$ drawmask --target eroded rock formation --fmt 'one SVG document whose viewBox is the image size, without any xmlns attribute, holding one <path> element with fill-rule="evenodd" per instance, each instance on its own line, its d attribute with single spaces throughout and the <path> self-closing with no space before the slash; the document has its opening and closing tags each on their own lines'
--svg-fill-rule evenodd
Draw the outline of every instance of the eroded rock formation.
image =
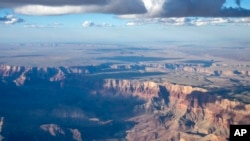
<svg viewBox="0 0 250 141">
<path fill-rule="evenodd" d="M 143 82 L 132 80 L 105 80 L 104 87 L 105 92 L 110 92 L 111 90 L 114 94 L 131 95 L 136 96 L 148 100 L 144 105 L 140 106 L 140 110 L 144 110 L 145 114 L 130 119 L 139 123 L 132 129 L 127 132 L 127 140 L 137 140 L 141 141 L 150 140 L 184 140 L 188 141 L 193 140 L 216 140 L 221 141 L 226 140 L 229 136 L 229 124 L 247 124 L 250 120 L 250 105 L 241 103 L 240 102 L 228 100 L 212 94 L 208 91 L 204 89 L 190 86 L 185 86 L 168 83 L 159 84 L 152 82 Z"/>
<path fill-rule="evenodd" d="M 87 67 L 64 67 L 44 68 L 20 67 L 1 65 L 0 68 L 1 84 L 13 84 L 19 87 L 26 86 L 31 87 L 35 84 L 38 85 L 40 81 L 44 81 L 43 85 L 50 88 L 43 93 L 44 97 L 49 96 L 51 91 L 55 88 L 68 90 L 67 99 L 73 92 L 70 90 L 75 90 L 84 91 L 86 95 L 100 96 L 118 97 L 124 98 L 128 97 L 141 99 L 144 102 L 135 106 L 131 106 L 134 113 L 132 117 L 126 118 L 126 120 L 136 122 L 136 124 L 127 130 L 125 138 L 130 141 L 150 141 L 154 140 L 159 141 L 182 141 L 201 140 L 225 141 L 229 136 L 229 124 L 249 124 L 250 118 L 250 105 L 236 100 L 224 97 L 225 94 L 215 93 L 213 90 L 191 86 L 182 85 L 165 82 L 158 82 L 146 80 L 101 78 L 90 75 L 81 75 L 84 74 L 90 74 L 96 71 L 98 67 L 93 70 L 93 66 Z M 82 97 L 78 95 L 75 101 L 74 99 L 72 106 L 61 106 L 61 101 L 46 114 L 42 115 L 48 115 L 61 120 L 68 119 L 86 119 L 93 115 L 105 115 L 105 113 L 101 114 L 96 114 L 90 113 L 91 109 L 90 103 L 85 103 L 88 99 L 83 102 L 80 98 L 89 98 L 88 96 Z M 62 129 L 59 125 L 50 123 L 41 125 L 40 129 L 47 132 L 52 136 L 58 136 L 62 137 L 66 134 L 70 134 L 71 139 L 79 141 L 84 140 L 81 131 L 75 128 Z M 126 114 L 127 111 L 119 111 L 127 108 L 121 108 L 129 105 L 124 104 L 119 107 L 111 106 L 107 107 L 116 109 L 111 112 L 123 112 Z M 210 73 L 221 75 L 233 75 L 238 72 L 213 72 Z M 98 118 L 109 121 L 108 126 L 113 124 L 112 119 L 107 119 L 111 116 L 97 117 Z M 196 69 L 188 70 L 187 66 L 175 68 L 176 66 L 172 65 L 173 69 L 178 69 L 182 68 L 186 71 L 200 71 Z M 93 103 L 96 107 L 101 109 L 104 104 Z M 3 124 L 3 118 L 0 119 L 0 134 Z M 60 87 L 53 87 L 53 83 L 60 83 Z M 248 75 L 248 72 L 241 72 L 240 74 Z M 94 102 L 99 102 L 95 99 L 90 99 Z M 56 96 L 52 98 L 57 98 L 62 95 Z M 98 122 L 94 124 L 101 126 Z M 159 65 L 165 69 L 164 65 Z M 52 100 L 45 98 L 43 100 Z M 122 116 L 121 120 L 125 120 Z M 47 103 L 42 101 L 42 104 Z M 88 121 L 95 122 L 90 120 Z"/>
<path fill-rule="evenodd" d="M 127 139 L 132 140 L 138 139 L 141 140 L 150 139 L 154 138 L 156 140 L 209 140 L 219 140 L 217 141 L 226 140 L 229 135 L 229 124 L 247 124 L 250 119 L 249 115 L 250 105 L 242 105 L 242 103 L 237 102 L 219 98 L 219 97 L 210 95 L 199 91 L 195 91 L 189 94 L 177 93 L 169 91 L 169 103 L 162 104 L 162 103 L 159 104 L 157 110 L 154 110 L 154 115 L 149 114 L 137 117 L 131 120 L 139 122 L 128 134 Z M 156 103 L 152 99 L 151 103 Z"/>
<path fill-rule="evenodd" d="M 49 133 L 50 135 L 55 137 L 58 136 L 62 138 L 65 136 L 71 136 L 72 139 L 76 141 L 82 141 L 81 133 L 80 133 L 78 129 L 71 129 L 69 128 L 63 129 L 59 126 L 55 124 L 43 124 L 45 125 L 41 125 L 40 128 L 44 131 Z"/>
</svg>

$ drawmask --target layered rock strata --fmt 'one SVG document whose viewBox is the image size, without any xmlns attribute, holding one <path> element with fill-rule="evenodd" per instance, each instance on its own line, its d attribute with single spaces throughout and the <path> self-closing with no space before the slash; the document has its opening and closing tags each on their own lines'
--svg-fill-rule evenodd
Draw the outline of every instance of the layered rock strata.
<svg viewBox="0 0 250 141">
<path fill-rule="evenodd" d="M 154 140 L 159 141 L 166 140 L 177 141 L 206 140 L 221 141 L 226 140 L 229 136 L 229 124 L 249 124 L 250 118 L 250 105 L 245 103 L 223 97 L 224 94 L 214 94 L 213 90 L 209 90 L 197 87 L 174 84 L 167 82 L 157 82 L 144 80 L 122 79 L 108 79 L 99 78 L 91 79 L 92 75 L 89 75 L 87 80 L 82 74 L 89 74 L 95 70 L 88 67 L 79 68 L 75 67 L 35 68 L 29 67 L 20 67 L 0 65 L 1 84 L 6 84 L 13 83 L 19 87 L 25 86 L 28 81 L 31 86 L 41 80 L 46 81 L 45 84 L 49 85 L 60 82 L 60 88 L 74 87 L 75 88 L 84 88 L 84 90 L 88 90 L 89 94 L 116 97 L 129 97 L 142 99 L 145 103 L 135 106 L 133 110 L 136 116 L 126 119 L 138 123 L 126 132 L 126 140 L 148 141 Z M 70 128 L 66 130 L 61 129 L 60 125 L 52 124 L 40 125 L 41 130 L 48 132 L 51 136 L 60 135 L 64 135 L 66 131 L 71 133 L 74 140 L 82 140 L 81 133 L 78 129 Z M 55 117 L 80 118 L 85 118 L 84 111 L 83 109 L 78 109 L 74 114 L 70 110 L 60 109 L 59 112 L 55 110 L 53 112 Z M 2 129 L 3 117 L 0 121 L 0 129 Z"/>
</svg>

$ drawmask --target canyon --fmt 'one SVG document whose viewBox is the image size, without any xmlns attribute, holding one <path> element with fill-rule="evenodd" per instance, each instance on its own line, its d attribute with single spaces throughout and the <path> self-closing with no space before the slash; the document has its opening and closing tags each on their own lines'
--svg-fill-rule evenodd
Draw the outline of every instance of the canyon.
<svg viewBox="0 0 250 141">
<path fill-rule="evenodd" d="M 151 140 L 160 141 L 180 141 L 203 140 L 224 141 L 228 140 L 229 134 L 229 125 L 236 124 L 249 124 L 250 118 L 250 100 L 248 99 L 249 91 L 249 65 L 238 66 L 217 64 L 211 61 L 195 63 L 190 61 L 179 63 L 141 63 L 119 64 L 105 64 L 81 66 L 37 67 L 28 66 L 0 65 L 0 75 L 1 79 L 0 84 L 1 97 L 0 102 L 0 140 L 4 141 L 15 140 L 74 140 L 78 141 L 87 140 L 91 140 L 108 141 L 112 140 L 147 141 Z M 190 76 L 190 82 L 181 81 L 177 79 L 170 79 L 175 75 L 182 76 Z M 193 83 L 194 79 L 199 83 Z"/>
</svg>

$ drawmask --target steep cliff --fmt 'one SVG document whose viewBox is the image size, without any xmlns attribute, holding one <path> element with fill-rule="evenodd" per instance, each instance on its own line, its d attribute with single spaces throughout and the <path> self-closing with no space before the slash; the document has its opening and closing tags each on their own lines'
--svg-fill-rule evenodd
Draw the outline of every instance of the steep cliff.
<svg viewBox="0 0 250 141">
<path fill-rule="evenodd" d="M 250 105 L 228 100 L 212 94 L 204 89 L 198 88 L 194 88 L 190 86 L 183 86 L 166 83 L 164 84 L 159 84 L 159 89 L 158 96 L 154 97 L 140 108 L 145 109 L 152 108 L 146 114 L 136 117 L 135 117 L 130 120 L 138 122 L 138 123 L 132 130 L 128 131 L 127 138 L 129 140 L 137 140 L 141 141 L 150 140 L 180 140 L 184 141 L 197 140 L 215 140 L 221 141 L 226 140 L 229 136 L 229 124 L 248 124 L 250 120 Z"/>
<path fill-rule="evenodd" d="M 134 140 L 144 141 L 151 140 L 180 140 L 184 141 L 197 140 L 215 140 L 221 141 L 226 140 L 229 136 L 229 124 L 247 124 L 250 120 L 250 105 L 241 103 L 241 102 L 229 100 L 213 94 L 214 92 L 201 88 L 168 83 L 167 82 L 161 83 L 157 83 L 148 81 L 128 80 L 122 80 L 108 79 L 103 82 L 103 87 L 98 93 L 104 94 L 108 94 L 128 96 L 135 96 L 146 100 L 146 103 L 136 108 L 135 111 L 144 111 L 144 114 L 129 119 L 138 123 L 132 129 L 127 131 L 127 140 Z"/>
<path fill-rule="evenodd" d="M 232 77 L 238 81 L 246 82 L 249 77 L 250 67 L 249 65 L 232 65 L 214 64 L 208 67 L 204 67 L 203 65 L 185 63 L 168 64 L 150 63 L 146 64 L 132 64 L 128 65 L 119 64 L 113 65 L 115 64 L 107 64 L 84 66 L 76 66 L 44 67 L 17 66 L 0 65 L 0 77 L 4 78 L 3 80 L 7 79 L 12 80 L 15 84 L 19 86 L 23 85 L 28 80 L 34 78 L 39 78 L 46 79 L 51 81 L 60 81 L 64 80 L 66 75 L 73 74 L 79 75 L 82 74 L 97 74 L 104 73 L 102 74 L 113 72 L 117 72 L 122 74 L 122 71 L 126 71 L 130 72 L 135 70 L 143 72 L 160 72 L 164 73 L 169 72 L 180 72 L 183 74 L 188 74 L 192 77 L 194 77 L 198 74 L 202 77 L 209 77 L 213 78 L 214 75 L 217 79 L 221 77 L 226 78 L 229 79 Z M 223 81 L 223 78 L 219 81 Z"/>
<path fill-rule="evenodd" d="M 0 65 L 1 89 L 6 90 L 0 96 L 8 100 L 1 99 L 3 105 L 12 108 L 12 113 L 5 109 L 0 107 L 0 115 L 7 113 L 7 118 L 16 117 L 12 115 L 27 115 L 24 119 L 32 115 L 37 118 L 46 117 L 46 121 L 39 122 L 39 129 L 47 133 L 54 139 L 63 139 L 67 133 L 68 139 L 75 140 L 84 140 L 83 129 L 92 129 L 90 139 L 95 139 L 93 133 L 97 131 L 104 131 L 112 129 L 112 133 L 107 132 L 105 136 L 98 135 L 98 139 L 108 140 L 109 137 L 118 138 L 125 138 L 130 141 L 149 141 L 153 140 L 160 141 L 164 140 L 179 141 L 203 140 L 224 141 L 229 137 L 229 124 L 249 124 L 250 118 L 250 105 L 233 99 L 229 99 L 221 90 L 221 94 L 214 90 L 191 86 L 170 83 L 166 81 L 160 82 L 146 80 L 130 79 L 123 79 L 119 78 L 115 79 L 100 77 L 92 72 L 105 71 L 102 66 L 74 67 L 54 67 L 50 68 L 28 67 L 21 67 Z M 97 119 L 103 121 L 111 121 L 107 124 L 101 124 L 88 119 Z M 3 125 L 3 118 L 0 119 L 0 141 L 3 135 L 1 132 Z M 76 129 L 76 121 L 84 122 L 87 125 L 79 124 Z M 176 69 L 184 68 L 188 66 L 171 66 Z M 14 104 L 19 105 L 23 110 L 15 109 Z M 127 125 L 126 121 L 130 121 L 137 124 Z M 9 84 L 11 89 L 9 95 L 4 95 L 9 89 Z M 67 128 L 63 128 L 59 123 L 67 124 Z M 16 94 L 17 99 L 13 99 L 13 93 Z M 200 71 L 195 68 L 190 71 Z M 86 125 L 91 126 L 93 125 L 96 127 L 85 127 Z M 238 91 L 231 90 L 232 94 Z M 222 75 L 221 71 L 216 73 Z M 120 127 L 123 129 L 117 132 Z M 233 71 L 233 75 L 238 73 Z M 116 126 L 114 121 L 118 121 Z M 126 129 L 126 134 L 122 132 Z M 110 65 L 114 68 L 120 68 Z M 164 68 L 161 64 L 159 67 Z M 70 128 L 73 124 L 75 127 Z M 109 68 L 111 66 L 103 66 Z M 32 119 L 37 122 L 37 119 Z M 7 126 L 6 130 L 10 129 Z M 144 101 L 138 101 L 137 99 Z"/>
<path fill-rule="evenodd" d="M 106 94 L 120 95 L 127 96 L 133 96 L 141 98 L 148 100 L 158 95 L 159 90 L 159 86 L 157 83 L 148 81 L 144 82 L 139 81 L 127 80 L 106 79 L 105 79 L 103 83 L 103 87 L 99 91 L 99 93 Z"/>
</svg>

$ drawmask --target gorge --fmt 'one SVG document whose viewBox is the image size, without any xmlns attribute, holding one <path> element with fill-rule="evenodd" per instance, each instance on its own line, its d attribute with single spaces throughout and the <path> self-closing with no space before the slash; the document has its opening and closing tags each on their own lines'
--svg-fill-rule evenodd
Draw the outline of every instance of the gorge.
<svg viewBox="0 0 250 141">
<path fill-rule="evenodd" d="M 1 97 L 0 102 L 0 140 L 6 141 L 13 140 L 75 140 L 79 141 L 86 140 L 133 140 L 140 141 L 155 140 L 159 141 L 166 140 L 173 141 L 208 140 L 219 141 L 228 140 L 229 134 L 229 125 L 234 124 L 247 124 L 250 119 L 250 102 L 234 95 L 230 95 L 232 92 L 245 94 L 248 90 L 247 87 L 231 87 L 227 89 L 220 87 L 215 88 L 180 84 L 169 82 L 165 79 L 161 81 L 150 80 L 151 77 L 161 78 L 165 72 L 160 71 L 156 73 L 146 71 L 148 67 L 141 65 L 137 65 L 124 67 L 111 64 L 101 64 L 101 65 L 65 67 L 67 66 L 55 67 L 33 67 L 0 65 L 0 72 L 1 79 L 0 84 Z M 135 74 L 134 77 L 123 77 L 129 74 Z M 130 72 L 133 68 L 144 71 L 134 71 Z M 109 74 L 111 68 L 113 72 Z"/>
</svg>

